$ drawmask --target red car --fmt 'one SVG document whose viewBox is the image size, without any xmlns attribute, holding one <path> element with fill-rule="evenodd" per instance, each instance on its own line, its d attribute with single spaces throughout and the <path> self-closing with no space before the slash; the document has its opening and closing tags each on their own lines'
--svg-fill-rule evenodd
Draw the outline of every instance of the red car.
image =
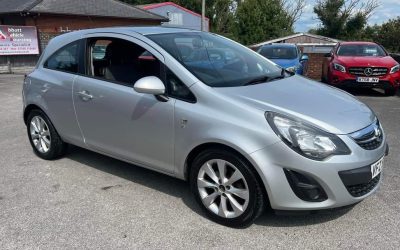
<svg viewBox="0 0 400 250">
<path fill-rule="evenodd" d="M 375 88 L 379 88 L 384 89 L 386 95 L 395 95 L 400 85 L 400 65 L 391 57 L 389 55 L 383 47 L 375 43 L 369 42 L 342 42 L 337 44 L 331 53 L 326 54 L 327 60 L 324 61 L 322 71 L 322 81 L 338 87 L 352 87 Z"/>
</svg>

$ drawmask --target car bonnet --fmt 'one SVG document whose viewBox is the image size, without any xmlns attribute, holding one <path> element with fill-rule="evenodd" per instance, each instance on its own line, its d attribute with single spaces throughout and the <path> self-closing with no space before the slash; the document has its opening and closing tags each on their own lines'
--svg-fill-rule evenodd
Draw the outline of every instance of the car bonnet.
<svg viewBox="0 0 400 250">
<path fill-rule="evenodd" d="M 369 107 L 351 95 L 345 92 L 329 86 L 295 75 L 284 79 L 248 86 L 221 88 L 214 88 L 218 93 L 223 95 L 234 102 L 242 102 L 242 105 L 249 105 L 254 107 L 263 111 L 272 111 L 287 115 L 310 123 L 328 132 L 336 134 L 348 134 L 368 126 L 375 120 L 375 115 Z"/>
</svg>

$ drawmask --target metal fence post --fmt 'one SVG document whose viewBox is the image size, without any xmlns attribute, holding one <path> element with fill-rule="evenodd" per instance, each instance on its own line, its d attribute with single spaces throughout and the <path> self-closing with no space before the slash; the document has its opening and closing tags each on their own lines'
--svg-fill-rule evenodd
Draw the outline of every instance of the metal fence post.
<svg viewBox="0 0 400 250">
<path fill-rule="evenodd" d="M 12 73 L 11 63 L 10 56 L 7 56 L 7 63 L 8 73 L 12 74 L 10 73 Z"/>
</svg>

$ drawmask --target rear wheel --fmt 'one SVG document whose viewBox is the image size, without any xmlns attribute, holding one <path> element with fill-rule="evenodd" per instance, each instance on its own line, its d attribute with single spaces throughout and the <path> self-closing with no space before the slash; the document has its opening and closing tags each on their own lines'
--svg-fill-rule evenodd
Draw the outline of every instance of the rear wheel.
<svg viewBox="0 0 400 250">
<path fill-rule="evenodd" d="M 190 182 L 192 190 L 198 203 L 206 214 L 214 221 L 227 226 L 236 227 L 244 227 L 252 223 L 263 211 L 265 198 L 262 191 L 262 187 L 252 167 L 245 161 L 236 155 L 228 151 L 222 150 L 209 150 L 201 153 L 196 157 L 193 163 L 190 175 Z"/>
<path fill-rule="evenodd" d="M 61 157 L 65 153 L 67 145 L 68 144 L 64 143 L 56 131 L 54 127 L 46 115 L 40 110 L 32 110 L 29 114 L 27 120 L 27 131 L 30 143 L 36 155 L 43 159 L 52 160 Z"/>
</svg>

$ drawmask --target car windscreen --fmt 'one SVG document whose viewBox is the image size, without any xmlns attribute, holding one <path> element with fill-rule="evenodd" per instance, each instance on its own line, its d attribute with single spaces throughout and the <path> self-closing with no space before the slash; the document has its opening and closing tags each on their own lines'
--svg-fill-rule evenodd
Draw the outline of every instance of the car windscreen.
<svg viewBox="0 0 400 250">
<path fill-rule="evenodd" d="M 230 40 L 214 34 L 209 33 L 191 32 L 184 32 L 180 33 L 154 34 L 146 36 L 159 45 L 177 60 L 194 75 L 206 84 L 212 87 L 230 87 L 246 85 L 253 80 L 262 78 L 271 79 L 275 78 L 279 75 L 281 75 L 282 69 L 253 51 Z"/>
<path fill-rule="evenodd" d="M 342 56 L 370 56 L 379 57 L 386 56 L 386 52 L 380 46 L 372 44 L 353 44 L 349 45 L 342 45 L 338 48 L 337 53 L 337 55 Z"/>
<path fill-rule="evenodd" d="M 297 58 L 297 49 L 294 47 L 284 47 L 268 46 L 269 45 L 262 47 L 260 51 L 260 54 L 269 59 L 293 59 Z"/>
</svg>

